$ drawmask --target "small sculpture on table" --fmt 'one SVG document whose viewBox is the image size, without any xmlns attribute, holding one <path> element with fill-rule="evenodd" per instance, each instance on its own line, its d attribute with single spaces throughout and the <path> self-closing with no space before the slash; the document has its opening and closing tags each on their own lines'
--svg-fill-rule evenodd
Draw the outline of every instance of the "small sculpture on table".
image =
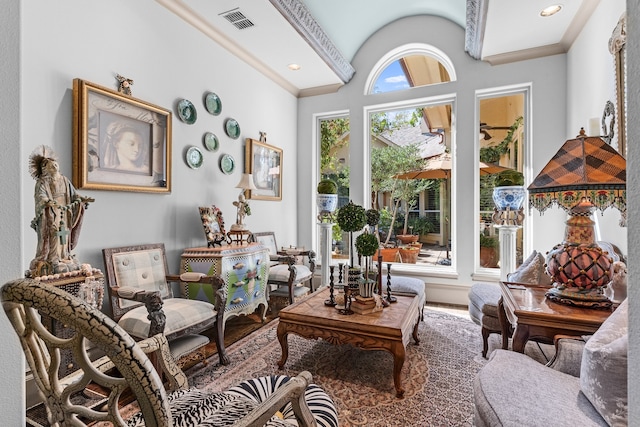
<svg viewBox="0 0 640 427">
<path fill-rule="evenodd" d="M 67 275 L 73 272 L 79 272 L 83 270 L 82 265 L 71 252 L 75 247 L 78 241 L 85 210 L 94 198 L 81 196 L 67 178 L 60 173 L 56 155 L 50 146 L 41 145 L 32 152 L 29 159 L 29 170 L 32 177 L 36 179 L 35 194 L 35 217 L 31 222 L 31 227 L 36 231 L 38 238 L 36 256 L 31 262 L 26 277 L 38 277 L 50 275 Z"/>
</svg>

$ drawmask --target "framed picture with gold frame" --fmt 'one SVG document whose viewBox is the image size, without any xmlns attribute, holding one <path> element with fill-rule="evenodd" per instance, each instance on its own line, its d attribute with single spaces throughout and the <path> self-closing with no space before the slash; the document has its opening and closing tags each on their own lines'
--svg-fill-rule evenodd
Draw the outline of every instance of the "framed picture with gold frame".
<svg viewBox="0 0 640 427">
<path fill-rule="evenodd" d="M 257 140 L 247 139 L 245 149 L 245 172 L 252 174 L 254 183 L 256 190 L 247 190 L 248 198 L 262 200 L 282 200 L 282 163 L 283 151 L 282 149 Z"/>
<path fill-rule="evenodd" d="M 171 130 L 172 116 L 171 111 L 144 101 L 80 79 L 73 80 L 73 169 L 72 180 L 76 188 L 83 189 L 160 193 L 171 193 Z"/>
</svg>

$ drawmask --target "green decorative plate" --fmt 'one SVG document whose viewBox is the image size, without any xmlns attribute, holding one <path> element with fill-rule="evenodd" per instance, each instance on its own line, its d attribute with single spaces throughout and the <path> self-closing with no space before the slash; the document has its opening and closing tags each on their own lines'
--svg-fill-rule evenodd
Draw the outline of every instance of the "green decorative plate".
<svg viewBox="0 0 640 427">
<path fill-rule="evenodd" d="M 209 151 L 215 151 L 218 149 L 219 145 L 218 139 L 216 135 L 210 132 L 206 132 L 204 135 L 204 144 L 205 148 Z"/>
<path fill-rule="evenodd" d="M 181 120 L 185 123 L 190 124 L 194 124 L 197 119 L 197 112 L 195 106 L 188 100 L 184 99 L 179 102 L 177 108 L 178 115 Z"/>
<path fill-rule="evenodd" d="M 213 115 L 219 115 L 222 110 L 222 104 L 221 100 L 218 95 L 212 92 L 208 92 L 205 98 L 205 106 L 208 112 Z"/>
<path fill-rule="evenodd" d="M 231 118 L 230 118 L 226 120 L 225 125 L 225 131 L 228 136 L 233 139 L 237 139 L 240 135 L 240 127 L 238 123 L 235 119 Z"/>
<path fill-rule="evenodd" d="M 220 157 L 220 168 L 222 172 L 226 174 L 230 174 L 234 171 L 235 167 L 235 162 L 234 158 L 230 155 L 226 154 Z"/>
<path fill-rule="evenodd" d="M 197 169 L 201 167 L 203 163 L 203 154 L 199 148 L 192 146 L 187 150 L 185 158 L 187 165 L 193 169 Z"/>
</svg>

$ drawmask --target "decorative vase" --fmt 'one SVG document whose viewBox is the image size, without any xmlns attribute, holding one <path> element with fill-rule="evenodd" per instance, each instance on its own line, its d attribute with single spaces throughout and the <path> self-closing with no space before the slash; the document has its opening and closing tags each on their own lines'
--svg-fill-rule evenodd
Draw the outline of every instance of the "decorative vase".
<svg viewBox="0 0 640 427">
<path fill-rule="evenodd" d="M 502 211 L 509 210 L 520 210 L 524 203 L 527 193 L 524 186 L 500 186 L 493 189 L 493 200 L 497 209 Z"/>
<path fill-rule="evenodd" d="M 361 280 L 362 280 L 362 272 L 360 268 L 358 268 L 352 267 L 348 269 L 348 274 L 347 281 L 349 288 L 354 289 L 359 289 L 359 285 Z"/>
<path fill-rule="evenodd" d="M 369 298 L 374 296 L 375 290 L 377 286 L 377 282 L 373 280 L 369 279 L 365 279 L 360 281 L 359 286 L 359 295 L 365 298 Z"/>
<path fill-rule="evenodd" d="M 409 263 L 413 264 L 417 263 L 418 256 L 420 252 L 419 248 L 412 247 L 408 247 L 406 248 L 399 248 L 401 258 L 403 263 Z"/>
<path fill-rule="evenodd" d="M 317 196 L 317 201 L 318 209 L 320 213 L 332 213 L 336 210 L 338 202 L 338 194 L 323 194 L 319 193 Z"/>
<path fill-rule="evenodd" d="M 380 248 L 374 255 L 374 260 L 377 260 L 379 254 L 383 255 L 382 256 L 382 261 L 385 262 L 398 262 L 399 250 L 398 248 Z"/>
</svg>

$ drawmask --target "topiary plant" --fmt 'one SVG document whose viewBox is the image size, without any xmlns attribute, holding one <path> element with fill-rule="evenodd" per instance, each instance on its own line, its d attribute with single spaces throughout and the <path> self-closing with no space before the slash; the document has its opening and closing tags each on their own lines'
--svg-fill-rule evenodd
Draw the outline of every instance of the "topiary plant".
<svg viewBox="0 0 640 427">
<path fill-rule="evenodd" d="M 359 254 L 364 257 L 368 257 L 374 255 L 379 248 L 379 244 L 378 240 L 375 235 L 368 233 L 363 233 L 357 237 L 355 242 L 355 246 Z"/>
<path fill-rule="evenodd" d="M 378 210 L 374 209 L 370 209 L 365 212 L 367 225 L 374 227 L 374 226 L 379 225 L 378 224 L 380 220 L 380 213 Z"/>
<path fill-rule="evenodd" d="M 509 186 L 520 186 L 524 185 L 524 178 L 523 173 L 513 169 L 509 169 L 501 172 L 495 175 L 494 182 L 494 187 Z"/>
<path fill-rule="evenodd" d="M 347 204 L 339 209 L 336 220 L 342 230 L 348 232 L 353 232 L 360 231 L 365 226 L 367 222 L 365 210 L 362 206 L 356 205 L 351 201 Z"/>
<path fill-rule="evenodd" d="M 334 181 L 327 179 L 323 179 L 318 183 L 317 188 L 317 192 L 320 194 L 337 194 L 338 190 L 338 186 L 337 185 Z"/>
</svg>

